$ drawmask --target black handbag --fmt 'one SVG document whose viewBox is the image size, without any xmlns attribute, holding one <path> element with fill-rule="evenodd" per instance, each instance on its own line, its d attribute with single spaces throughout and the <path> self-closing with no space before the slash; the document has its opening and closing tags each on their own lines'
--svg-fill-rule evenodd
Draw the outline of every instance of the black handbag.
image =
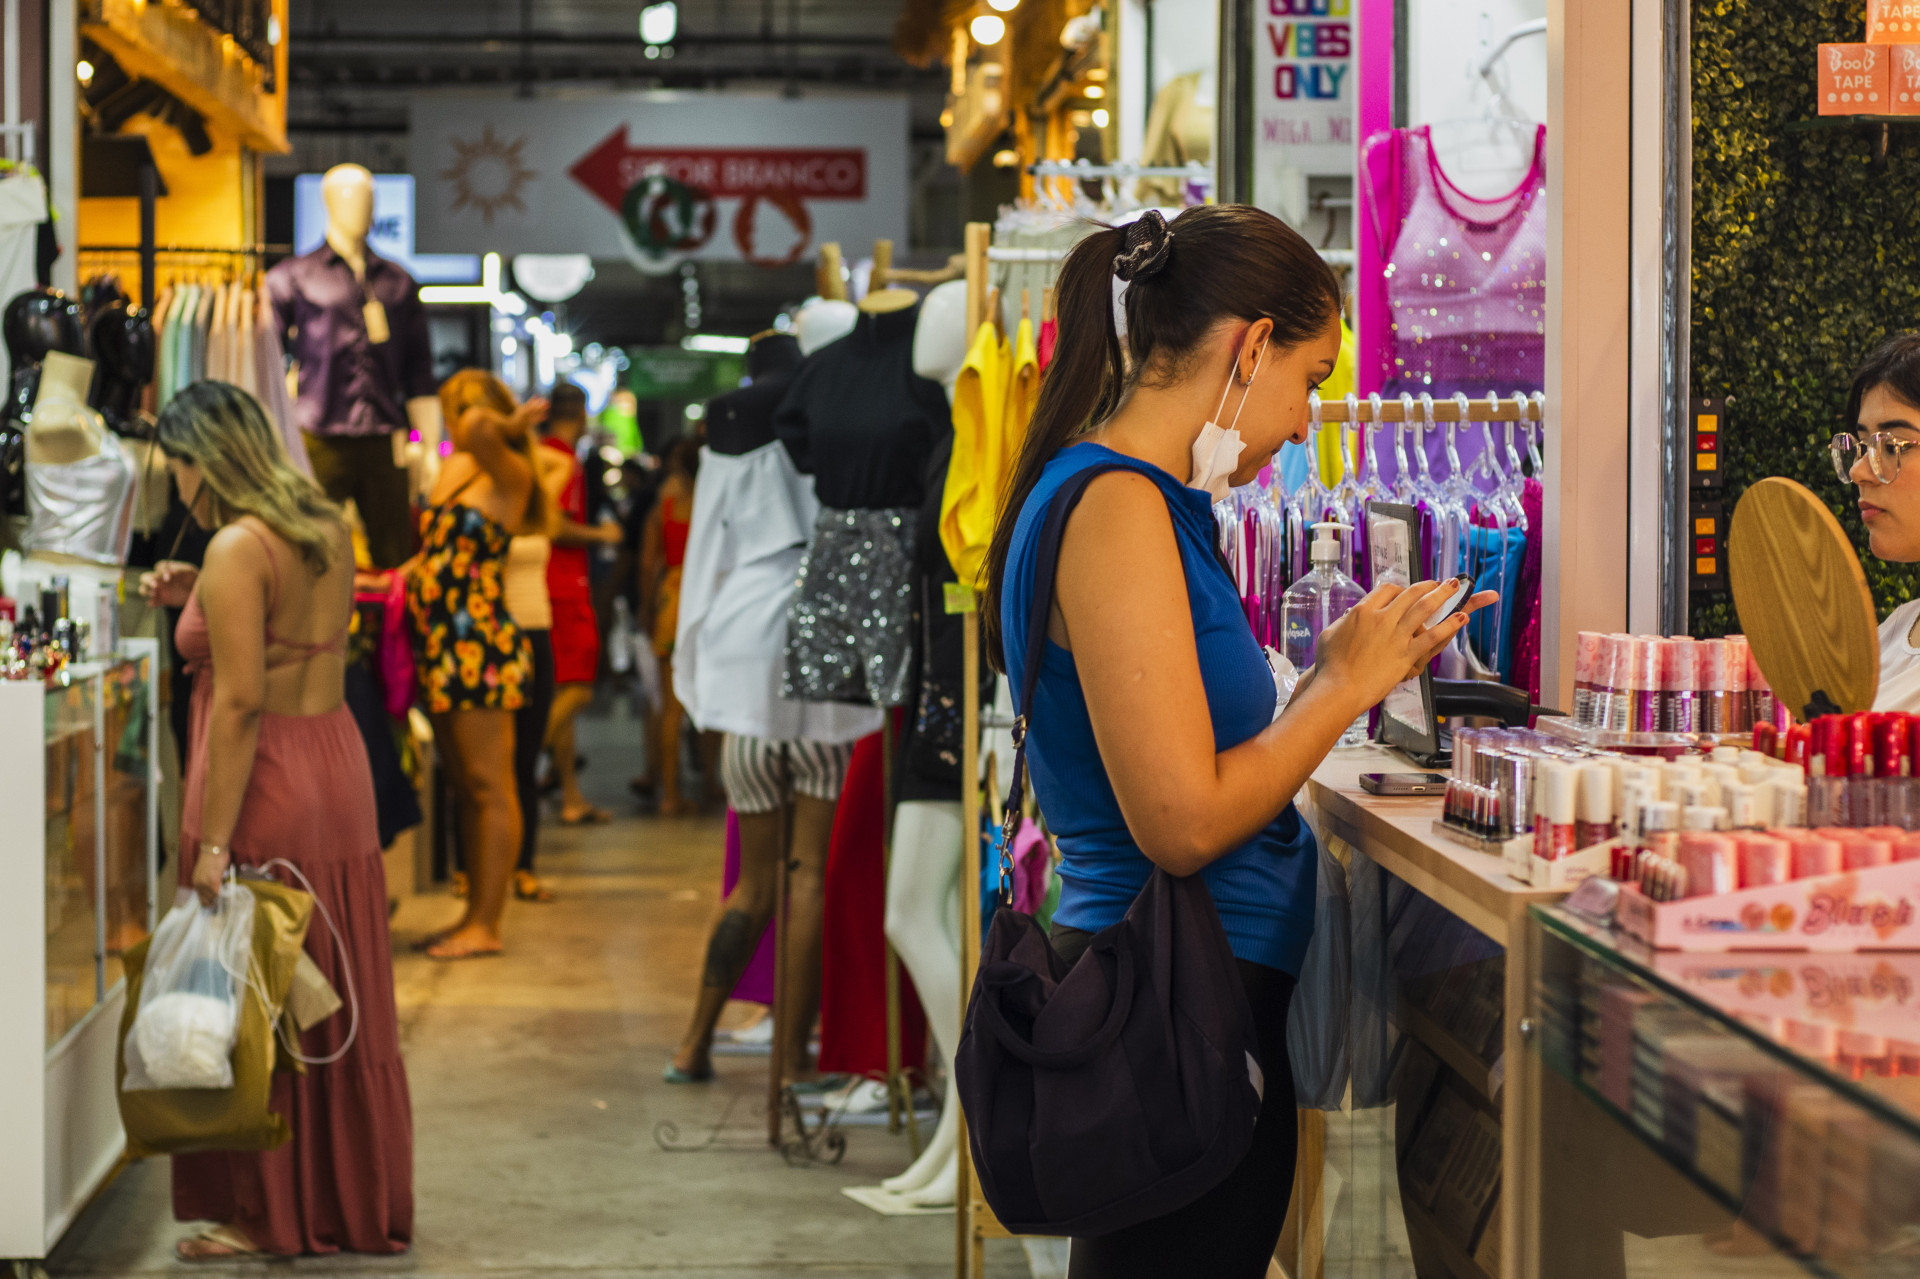
<svg viewBox="0 0 1920 1279">
<path fill-rule="evenodd" d="M 1040 532 L 1007 812 L 1009 828 L 1001 842 L 1001 900 L 983 948 L 955 1060 L 958 1093 L 966 1116 L 971 1155 L 987 1201 L 1002 1224 L 1017 1234 L 1093 1237 L 1176 1211 L 1224 1180 L 1249 1150 L 1264 1091 L 1253 1015 L 1216 909 L 1202 877 L 1175 878 L 1157 867 L 1121 922 L 1095 934 L 1081 958 L 1068 970 L 1033 917 L 1012 910 L 1010 849 L 1025 780 L 1025 740 L 1047 635 L 1059 546 L 1066 519 L 1095 475 L 1119 466 L 1090 465 L 1057 491 Z"/>
</svg>

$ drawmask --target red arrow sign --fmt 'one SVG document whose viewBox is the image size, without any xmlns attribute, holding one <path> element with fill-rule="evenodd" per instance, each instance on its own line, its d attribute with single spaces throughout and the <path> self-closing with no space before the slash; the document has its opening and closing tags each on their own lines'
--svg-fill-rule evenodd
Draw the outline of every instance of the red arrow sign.
<svg viewBox="0 0 1920 1279">
<path fill-rule="evenodd" d="M 628 126 L 623 124 L 568 169 L 571 176 L 616 214 L 621 211 L 626 192 L 643 178 L 658 172 L 717 198 L 787 197 L 795 199 L 839 199 L 862 200 L 866 198 L 866 152 L 860 148 L 635 148 L 628 143 Z"/>
</svg>

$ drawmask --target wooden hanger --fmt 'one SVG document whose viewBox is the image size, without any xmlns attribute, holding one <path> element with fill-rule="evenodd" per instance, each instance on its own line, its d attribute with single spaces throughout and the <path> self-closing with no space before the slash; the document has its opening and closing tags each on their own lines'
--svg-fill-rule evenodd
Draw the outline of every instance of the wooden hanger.
<svg viewBox="0 0 1920 1279">
<path fill-rule="evenodd" d="M 1021 291 L 1021 320 L 1027 322 L 1031 322 L 1031 311 L 1030 288 L 1023 287 Z"/>
<path fill-rule="evenodd" d="M 860 310 L 869 314 L 880 314 L 896 312 L 907 309 L 918 303 L 919 295 L 910 290 L 887 287 L 892 265 L 893 243 L 889 240 L 882 239 L 875 242 L 868 291 L 858 304 Z"/>
<path fill-rule="evenodd" d="M 996 285 L 989 288 L 987 300 L 987 318 L 994 326 L 997 335 L 1004 340 L 1005 330 L 1001 289 Z"/>
<path fill-rule="evenodd" d="M 1043 323 L 1053 320 L 1055 316 L 1055 286 L 1046 286 L 1043 291 L 1041 319 Z"/>
</svg>

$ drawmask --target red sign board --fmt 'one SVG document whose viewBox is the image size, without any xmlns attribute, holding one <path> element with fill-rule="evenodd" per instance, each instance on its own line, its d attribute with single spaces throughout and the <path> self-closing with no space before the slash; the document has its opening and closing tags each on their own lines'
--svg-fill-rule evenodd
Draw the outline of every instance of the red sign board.
<svg viewBox="0 0 1920 1279">
<path fill-rule="evenodd" d="M 864 200 L 867 194 L 866 151 L 860 148 L 705 148 L 635 147 L 628 142 L 628 127 L 623 124 L 569 169 L 569 174 L 612 210 L 620 213 L 627 191 L 647 176 L 663 175 L 715 198 L 824 199 Z"/>
</svg>

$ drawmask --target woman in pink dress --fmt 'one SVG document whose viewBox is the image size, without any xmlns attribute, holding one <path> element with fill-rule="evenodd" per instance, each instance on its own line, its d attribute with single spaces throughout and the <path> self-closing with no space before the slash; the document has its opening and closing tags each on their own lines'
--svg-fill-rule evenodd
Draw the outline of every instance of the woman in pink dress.
<svg viewBox="0 0 1920 1279">
<path fill-rule="evenodd" d="M 183 502 L 212 536 L 202 569 L 164 561 L 141 584 L 151 602 L 184 608 L 175 637 L 193 672 L 193 751 L 185 766 L 180 873 L 208 901 L 234 865 L 292 864 L 306 883 L 279 869 L 279 877 L 314 892 L 317 906 L 306 949 L 348 1005 L 299 1038 L 306 1074 L 276 1073 L 271 1106 L 289 1120 L 293 1140 L 275 1151 L 186 1154 L 172 1160 L 175 1217 L 217 1223 L 176 1245 L 181 1260 L 204 1261 L 259 1255 L 402 1252 L 410 1243 L 413 1219 L 411 1105 L 399 1048 L 382 856 L 369 763 L 344 697 L 345 642 L 352 604 L 353 555 L 342 513 L 288 462 L 283 443 L 252 396 L 226 383 L 202 381 L 176 395 L 158 420 L 158 439 Z"/>
</svg>

